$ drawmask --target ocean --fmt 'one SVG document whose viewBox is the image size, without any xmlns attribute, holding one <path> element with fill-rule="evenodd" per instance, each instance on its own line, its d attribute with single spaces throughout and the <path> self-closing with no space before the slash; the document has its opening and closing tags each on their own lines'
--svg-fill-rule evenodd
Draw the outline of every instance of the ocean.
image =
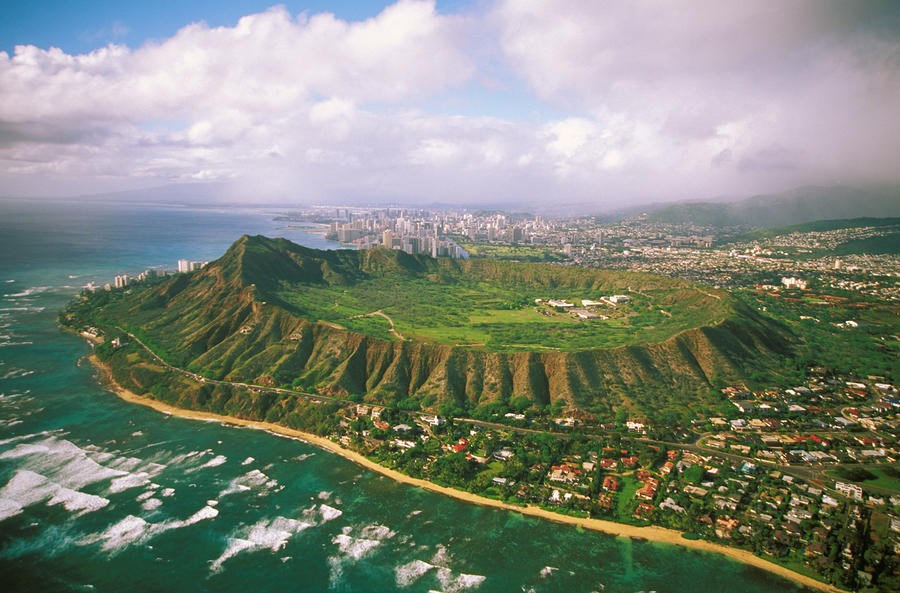
<svg viewBox="0 0 900 593">
<path fill-rule="evenodd" d="M 355 592 L 567 592 L 752 593 L 805 590 L 785 580 L 720 556 L 670 546 L 619 538 L 466 503 L 395 482 L 311 445 L 262 432 L 174 418 L 122 401 L 100 387 L 94 369 L 82 359 L 91 348 L 82 338 L 58 330 L 55 315 L 88 281 L 102 286 L 120 272 L 133 276 L 147 268 L 175 269 L 177 259 L 213 260 L 243 233 L 285 237 L 310 247 L 338 248 L 318 235 L 273 220 L 279 209 L 184 207 L 0 200 L 0 590 L 7 592 Z"/>
</svg>

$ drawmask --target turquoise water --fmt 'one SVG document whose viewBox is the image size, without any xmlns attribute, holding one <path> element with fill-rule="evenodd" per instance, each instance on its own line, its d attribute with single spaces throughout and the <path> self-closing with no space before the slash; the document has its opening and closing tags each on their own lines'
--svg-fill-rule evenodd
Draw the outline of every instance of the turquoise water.
<svg viewBox="0 0 900 593">
<path fill-rule="evenodd" d="M 236 211 L 137 206 L 34 205 L 0 202 L 0 591 L 184 591 L 513 592 L 524 591 L 689 593 L 799 591 L 791 583 L 720 557 L 672 547 L 621 539 L 471 505 L 393 482 L 307 444 L 256 431 L 177 419 L 122 402 L 99 387 L 92 368 L 80 360 L 91 349 L 81 338 L 58 332 L 55 314 L 87 282 L 104 283 L 117 273 L 134 274 L 154 265 L 174 268 L 176 259 L 212 260 L 243 232 L 283 236 L 313 247 L 335 247 L 316 235 L 289 230 L 272 221 L 272 211 Z"/>
</svg>

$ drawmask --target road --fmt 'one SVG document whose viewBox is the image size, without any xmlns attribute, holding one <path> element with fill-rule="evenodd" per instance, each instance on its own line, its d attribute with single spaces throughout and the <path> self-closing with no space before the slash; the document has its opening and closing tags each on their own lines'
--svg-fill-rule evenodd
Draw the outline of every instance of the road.
<svg viewBox="0 0 900 593">
<path fill-rule="evenodd" d="M 278 393 L 299 396 L 312 401 L 316 401 L 321 403 L 328 402 L 351 403 L 343 399 L 274 387 L 269 387 L 239 382 L 210 379 L 184 369 L 171 365 L 159 356 L 148 346 L 133 334 L 122 328 L 116 327 L 126 334 L 146 351 L 152 358 L 166 369 L 190 378 L 196 381 L 213 385 L 221 385 L 242 387 L 252 391 Z"/>
<path fill-rule="evenodd" d="M 842 496 L 834 490 L 823 485 L 829 479 L 826 472 L 845 467 L 850 468 L 854 467 L 871 468 L 888 467 L 899 468 L 900 464 L 850 464 L 846 463 L 811 465 L 780 464 L 772 461 L 749 457 L 703 446 L 702 440 L 711 435 L 703 434 L 694 443 L 681 443 L 638 437 L 634 439 L 645 443 L 683 449 L 704 455 L 712 455 L 740 463 L 750 463 L 760 466 L 765 466 L 820 486 L 834 494 Z M 349 405 L 354 402 L 345 399 L 274 387 L 267 387 L 240 382 L 209 379 L 187 370 L 169 364 L 133 334 L 122 328 L 116 327 L 139 345 L 157 362 L 168 370 L 175 372 L 199 382 L 211 384 L 242 387 L 260 394 L 264 392 L 291 395 L 320 403 L 333 402 Z M 539 435 L 544 434 L 560 439 L 572 439 L 576 434 L 520 427 L 462 417 L 451 419 L 455 422 L 488 428 L 526 434 Z M 884 495 L 896 494 L 895 491 L 871 485 L 860 484 L 865 490 Z M 433 414 L 422 412 L 412 412 L 416 417 L 433 416 Z M 583 434 L 589 438 L 593 435 Z M 375 312 L 368 315 L 380 314 Z"/>
<path fill-rule="evenodd" d="M 350 318 L 352 319 L 361 317 L 365 317 L 378 316 L 383 318 L 388 321 L 390 327 L 389 331 L 397 337 L 401 341 L 406 341 L 405 337 L 401 334 L 395 329 L 395 325 L 392 319 L 386 314 L 382 310 L 378 310 L 373 312 L 361 315 L 357 315 Z"/>
</svg>

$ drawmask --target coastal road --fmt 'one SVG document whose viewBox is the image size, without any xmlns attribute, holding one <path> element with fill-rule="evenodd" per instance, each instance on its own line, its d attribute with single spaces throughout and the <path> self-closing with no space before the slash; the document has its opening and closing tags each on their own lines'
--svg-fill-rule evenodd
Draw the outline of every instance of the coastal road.
<svg viewBox="0 0 900 593">
<path fill-rule="evenodd" d="M 738 463 L 750 463 L 771 468 L 811 483 L 815 483 L 836 494 L 834 490 L 824 486 L 825 481 L 833 478 L 826 475 L 826 472 L 844 467 L 874 467 L 887 466 L 897 468 L 899 464 L 822 464 L 817 466 L 781 464 L 767 460 L 762 460 L 703 446 L 701 442 L 707 435 L 702 435 L 693 443 L 682 443 L 658 440 L 640 437 L 631 437 L 644 443 L 682 449 L 705 455 L 713 455 Z M 131 332 L 117 326 L 117 329 L 123 332 L 149 354 L 154 360 L 167 369 L 202 383 L 241 387 L 259 393 L 265 392 L 296 396 L 319 403 L 336 402 L 345 405 L 355 404 L 350 400 L 275 387 L 269 387 L 239 382 L 209 379 L 195 373 L 169 364 Z M 494 422 L 458 417 L 452 421 L 493 429 L 533 435 L 548 435 L 555 438 L 569 440 L 576 434 L 511 426 Z M 896 494 L 896 492 L 884 488 L 862 484 L 863 488 L 879 494 Z M 424 412 L 412 412 L 415 416 L 421 417 L 434 415 Z M 583 434 L 588 438 L 599 435 Z"/>
<path fill-rule="evenodd" d="M 171 365 L 163 359 L 131 332 L 117 326 L 117 329 L 123 332 L 149 354 L 152 358 L 166 369 L 190 378 L 196 381 L 213 385 L 235 386 L 242 387 L 255 392 L 268 392 L 299 396 L 309 400 L 321 403 L 328 402 L 337 402 L 347 404 L 353 403 L 347 400 L 281 388 L 263 386 L 239 382 L 211 379 L 202 376 L 196 373 Z"/>
</svg>

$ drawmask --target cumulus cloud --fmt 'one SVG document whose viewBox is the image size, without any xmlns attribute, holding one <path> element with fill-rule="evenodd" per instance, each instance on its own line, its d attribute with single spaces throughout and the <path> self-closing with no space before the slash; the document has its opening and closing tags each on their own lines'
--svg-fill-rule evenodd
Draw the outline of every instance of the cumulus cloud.
<svg viewBox="0 0 900 593">
<path fill-rule="evenodd" d="M 613 164 L 622 171 L 634 165 L 664 184 L 677 180 L 690 183 L 702 177 L 711 191 L 748 186 L 854 178 L 897 180 L 893 162 L 900 146 L 900 50 L 897 8 L 884 3 L 841 3 L 801 0 L 785 3 L 734 3 L 700 0 L 686 4 L 649 1 L 593 3 L 568 0 L 521 2 L 511 0 L 501 3 L 494 12 L 504 53 L 538 96 L 562 109 L 580 114 L 588 120 L 570 120 L 552 145 L 558 149 L 574 142 L 592 152 L 590 162 Z M 584 167 L 584 151 L 580 150 L 561 161 L 560 171 Z"/>
<path fill-rule="evenodd" d="M 600 207 L 624 199 L 663 199 L 776 189 L 807 182 L 897 179 L 893 162 L 900 146 L 900 49 L 897 21 L 881 18 L 892 6 L 798 0 L 788 3 L 727 3 L 699 0 L 685 5 L 644 1 L 599 3 L 558 0 L 505 1 L 477 5 L 470 14 L 442 14 L 431 0 L 401 0 L 370 19 L 349 23 L 330 14 L 292 14 L 280 7 L 243 17 L 232 26 L 187 25 L 170 38 L 132 48 L 113 44 L 79 56 L 58 49 L 19 45 L 11 56 L 0 51 L 0 180 L 8 191 L 81 193 L 183 181 L 225 181 L 239 198 L 456 200 L 588 202 Z M 478 97 L 502 97 L 546 107 L 553 117 L 506 117 L 493 105 L 490 116 L 478 114 Z M 523 97 L 514 97 L 504 85 L 521 80 Z M 453 112 L 452 105 L 467 105 L 465 115 Z"/>
</svg>

